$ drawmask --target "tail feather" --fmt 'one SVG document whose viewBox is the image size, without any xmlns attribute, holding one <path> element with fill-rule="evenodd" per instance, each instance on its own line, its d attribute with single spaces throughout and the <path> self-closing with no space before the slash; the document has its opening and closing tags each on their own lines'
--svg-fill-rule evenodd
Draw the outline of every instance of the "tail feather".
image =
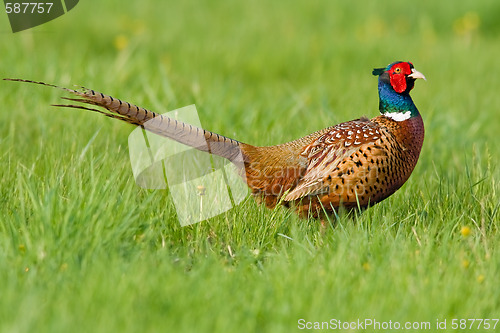
<svg viewBox="0 0 500 333">
<path fill-rule="evenodd" d="M 235 164 L 254 194 L 262 197 L 267 206 L 272 207 L 278 202 L 283 193 L 294 187 L 304 171 L 306 162 L 301 154 L 304 146 L 328 129 L 314 133 L 308 136 L 282 145 L 266 147 L 252 146 L 162 115 L 90 89 L 81 87 L 81 91 L 57 86 L 41 82 L 19 79 L 4 79 L 4 80 L 24 82 L 47 86 L 64 90 L 74 95 L 74 97 L 61 97 L 65 100 L 82 104 L 54 104 L 54 106 L 91 111 L 141 127 L 151 132 L 174 140 L 202 151 L 217 155 L 227 159 Z"/>
<path fill-rule="evenodd" d="M 86 110 L 99 113 L 111 118 L 117 119 L 143 128 L 154 133 L 174 140 L 202 151 L 208 152 L 228 159 L 233 162 L 241 158 L 241 146 L 245 145 L 240 142 L 226 137 L 162 115 L 146 109 L 81 86 L 82 91 L 61 87 L 43 82 L 20 79 L 5 79 L 3 80 L 31 83 L 61 89 L 79 97 L 77 98 L 61 97 L 66 100 L 101 107 L 107 111 L 91 108 L 84 105 L 70 104 L 54 104 L 52 106 Z"/>
</svg>

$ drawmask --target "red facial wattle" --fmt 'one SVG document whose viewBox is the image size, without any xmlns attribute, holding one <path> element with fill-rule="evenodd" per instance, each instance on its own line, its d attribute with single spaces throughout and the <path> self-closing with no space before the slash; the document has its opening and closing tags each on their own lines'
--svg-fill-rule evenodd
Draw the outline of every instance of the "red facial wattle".
<svg viewBox="0 0 500 333">
<path fill-rule="evenodd" d="M 412 73 L 411 69 L 410 64 L 405 62 L 406 63 L 397 63 L 389 70 L 390 82 L 393 88 L 397 93 L 401 93 L 407 90 L 407 85 L 406 76 Z"/>
</svg>

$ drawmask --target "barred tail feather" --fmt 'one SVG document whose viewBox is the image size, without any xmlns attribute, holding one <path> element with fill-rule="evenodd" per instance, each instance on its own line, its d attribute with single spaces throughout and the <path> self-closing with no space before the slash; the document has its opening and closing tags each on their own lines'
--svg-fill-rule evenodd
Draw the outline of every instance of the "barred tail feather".
<svg viewBox="0 0 500 333">
<path fill-rule="evenodd" d="M 100 113 L 108 117 L 120 120 L 143 128 L 154 133 L 174 140 L 202 151 L 208 152 L 228 159 L 234 162 L 240 156 L 242 145 L 247 146 L 235 140 L 226 137 L 156 113 L 146 109 L 112 97 L 96 91 L 82 87 L 82 91 L 61 87 L 43 82 L 20 79 L 5 79 L 3 80 L 24 82 L 47 86 L 64 90 L 78 96 L 78 98 L 61 97 L 65 100 L 92 105 L 105 109 L 106 111 L 99 109 L 77 104 L 53 104 L 53 106 L 87 110 L 90 111 Z"/>
</svg>

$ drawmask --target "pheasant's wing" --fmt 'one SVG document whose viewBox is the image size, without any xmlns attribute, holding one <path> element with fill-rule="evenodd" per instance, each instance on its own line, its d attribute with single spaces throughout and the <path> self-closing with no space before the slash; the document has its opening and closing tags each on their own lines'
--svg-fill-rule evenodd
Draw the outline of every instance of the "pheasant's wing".
<svg viewBox="0 0 500 333">
<path fill-rule="evenodd" d="M 306 196 L 317 195 L 329 192 L 332 181 L 332 177 L 342 174 L 351 175 L 349 158 L 353 156 L 359 151 L 370 146 L 375 146 L 377 141 L 386 133 L 382 127 L 378 124 L 366 118 L 362 118 L 337 125 L 306 147 L 302 154 L 307 157 L 308 165 L 306 170 L 303 176 L 294 188 L 284 198 L 285 201 L 292 201 Z"/>
</svg>

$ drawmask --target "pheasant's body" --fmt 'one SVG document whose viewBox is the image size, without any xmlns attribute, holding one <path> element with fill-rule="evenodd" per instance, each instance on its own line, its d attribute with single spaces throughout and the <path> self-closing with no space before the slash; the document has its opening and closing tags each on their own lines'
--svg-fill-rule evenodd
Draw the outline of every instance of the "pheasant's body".
<svg viewBox="0 0 500 333">
<path fill-rule="evenodd" d="M 323 210 L 332 211 L 341 205 L 347 208 L 364 207 L 381 201 L 389 196 L 402 186 L 410 176 L 418 160 L 424 137 L 424 128 L 421 116 L 398 122 L 386 116 L 379 116 L 372 119 L 359 119 L 337 125 L 312 134 L 307 137 L 278 146 L 264 147 L 251 147 L 265 157 L 255 158 L 262 161 L 264 177 L 254 177 L 247 167 L 246 173 L 247 181 L 254 194 L 263 197 L 266 205 L 271 209 L 286 191 L 290 190 L 284 197 L 285 202 L 294 202 L 300 214 L 318 216 Z M 283 169 L 283 159 L 289 155 L 290 167 Z M 263 170 L 258 163 L 254 170 Z M 249 154 L 243 145 L 243 154 Z"/>
<path fill-rule="evenodd" d="M 244 168 L 241 172 L 252 192 L 269 207 L 273 207 L 279 202 L 294 206 L 299 214 L 316 216 L 336 210 L 341 206 L 348 208 L 365 207 L 384 200 L 402 186 L 409 177 L 417 162 L 424 138 L 424 129 L 422 119 L 409 95 L 415 79 L 424 77 L 414 70 L 411 63 L 400 62 L 389 65 L 386 69 L 375 69 L 374 74 L 380 75 L 379 82 L 380 108 L 382 115 L 371 119 L 363 118 L 343 123 L 324 129 L 292 142 L 270 147 L 255 147 L 178 121 L 91 90 L 79 91 L 62 88 L 80 97 L 70 100 L 103 107 L 107 112 L 78 105 L 60 105 L 100 112 L 109 117 L 116 118 L 144 128 L 152 132 L 204 151 L 221 156 L 240 165 L 238 158 L 243 157 Z"/>
</svg>

